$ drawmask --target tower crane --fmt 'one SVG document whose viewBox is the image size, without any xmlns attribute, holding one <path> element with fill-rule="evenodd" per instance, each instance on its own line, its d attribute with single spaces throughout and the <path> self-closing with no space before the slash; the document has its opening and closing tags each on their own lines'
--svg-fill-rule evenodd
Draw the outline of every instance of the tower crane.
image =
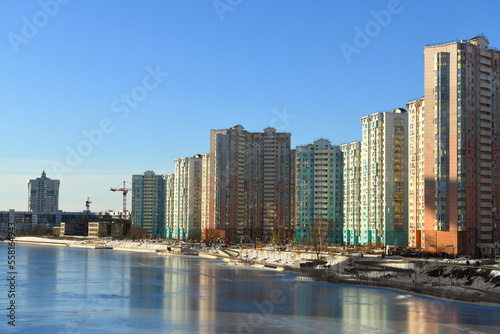
<svg viewBox="0 0 500 334">
<path fill-rule="evenodd" d="M 110 191 L 116 192 L 117 191 L 121 191 L 123 194 L 123 214 L 122 219 L 125 220 L 126 220 L 126 197 L 129 190 L 132 190 L 128 188 L 127 189 L 125 184 L 126 182 L 127 181 L 123 181 L 123 185 L 120 189 L 119 186 L 118 186 L 114 188 L 110 188 Z"/>
</svg>

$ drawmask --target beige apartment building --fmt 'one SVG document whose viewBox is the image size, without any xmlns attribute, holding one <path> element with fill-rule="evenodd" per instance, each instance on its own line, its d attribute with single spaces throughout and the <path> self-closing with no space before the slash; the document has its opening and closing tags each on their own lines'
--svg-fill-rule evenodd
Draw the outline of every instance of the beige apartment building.
<svg viewBox="0 0 500 334">
<path fill-rule="evenodd" d="M 290 148 L 290 133 L 279 133 L 273 128 L 267 128 L 262 132 L 255 133 L 246 131 L 241 125 L 227 129 L 210 131 L 209 191 L 208 216 L 205 220 L 205 227 L 218 231 L 218 237 L 230 240 L 244 239 L 251 240 L 270 240 L 281 241 L 292 240 L 293 236 L 293 152 Z"/>
<path fill-rule="evenodd" d="M 175 198 L 174 194 L 175 188 L 175 176 L 174 172 L 169 174 L 164 174 L 163 177 L 165 180 L 165 237 L 171 239 L 169 238 L 173 238 L 174 231 L 175 229 L 174 214 L 175 204 L 174 206 Z"/>
<path fill-rule="evenodd" d="M 407 194 L 408 189 L 407 170 L 407 154 L 408 140 L 406 134 L 408 123 L 407 111 L 401 108 L 397 108 L 389 112 L 380 112 L 360 118 L 362 127 L 361 156 L 361 176 L 360 180 L 361 200 L 358 243 L 362 245 L 370 244 L 375 245 L 391 245 L 402 246 L 407 244 L 408 237 Z"/>
<path fill-rule="evenodd" d="M 170 235 L 171 238 L 180 240 L 191 239 L 199 239 L 201 235 L 202 192 L 202 156 L 198 154 L 193 157 L 178 158 L 174 160 L 175 168 L 174 186 L 173 193 L 174 198 L 173 203 L 173 210 L 172 229 Z"/>
</svg>

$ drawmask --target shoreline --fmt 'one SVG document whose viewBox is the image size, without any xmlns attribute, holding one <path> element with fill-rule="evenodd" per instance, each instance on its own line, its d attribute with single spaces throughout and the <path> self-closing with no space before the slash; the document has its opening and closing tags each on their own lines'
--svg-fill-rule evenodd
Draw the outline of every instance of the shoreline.
<svg viewBox="0 0 500 334">
<path fill-rule="evenodd" d="M 297 271 L 289 270 L 292 266 L 287 266 L 283 264 L 245 259 L 218 254 L 209 253 L 199 251 L 198 256 L 208 259 L 219 260 L 230 263 L 236 263 L 237 266 L 249 267 L 262 270 L 282 271 L 286 271 L 297 275 L 296 279 L 306 283 L 315 283 L 340 285 L 345 286 L 354 286 L 366 288 L 390 290 L 409 294 L 413 296 L 417 296 L 432 299 L 469 304 L 471 305 L 493 307 L 500 308 L 500 303 L 482 302 L 483 301 L 474 302 L 458 299 L 448 298 L 438 294 L 430 294 L 422 293 L 409 289 L 408 290 L 394 287 L 376 286 L 375 281 L 370 284 L 364 284 L 359 279 L 349 280 L 354 283 L 331 282 L 324 280 L 318 280 L 313 277 L 300 275 Z M 89 245 L 75 244 L 73 240 L 67 240 L 73 242 L 67 243 L 61 240 L 63 242 L 56 242 L 37 240 L 22 240 L 14 239 L 14 242 L 19 243 L 53 246 L 82 248 L 93 249 L 98 245 L 98 240 L 94 243 Z M 157 252 L 158 248 L 142 248 L 113 247 L 111 250 L 150 253 L 154 253 L 165 256 L 166 255 L 184 256 L 189 257 L 193 255 L 180 254 L 169 252 Z M 297 277 L 308 277 L 311 279 L 301 280 Z M 448 291 L 444 289 L 440 289 L 442 295 Z M 4 242 L 10 242 L 7 238 Z"/>
</svg>

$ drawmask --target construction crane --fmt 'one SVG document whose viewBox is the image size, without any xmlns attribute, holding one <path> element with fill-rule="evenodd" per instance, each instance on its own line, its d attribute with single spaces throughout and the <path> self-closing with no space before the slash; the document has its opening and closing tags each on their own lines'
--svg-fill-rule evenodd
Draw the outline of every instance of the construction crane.
<svg viewBox="0 0 500 334">
<path fill-rule="evenodd" d="M 119 191 L 121 191 L 123 194 L 123 214 L 122 219 L 125 220 L 126 220 L 126 212 L 127 214 L 126 207 L 126 197 L 129 190 L 132 190 L 128 188 L 126 188 L 126 181 L 123 181 L 123 187 L 119 188 L 119 186 L 118 186 L 114 188 L 110 188 L 110 190 L 114 192 Z"/>
</svg>

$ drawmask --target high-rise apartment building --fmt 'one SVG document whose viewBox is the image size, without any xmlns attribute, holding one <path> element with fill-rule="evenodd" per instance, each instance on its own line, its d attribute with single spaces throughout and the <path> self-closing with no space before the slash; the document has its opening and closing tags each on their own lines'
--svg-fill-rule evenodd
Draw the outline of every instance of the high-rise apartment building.
<svg viewBox="0 0 500 334">
<path fill-rule="evenodd" d="M 45 171 L 43 171 L 40 178 L 30 179 L 28 183 L 28 192 L 29 212 L 45 212 L 49 213 L 58 211 L 59 192 L 60 180 L 53 180 L 46 177 Z"/>
<path fill-rule="evenodd" d="M 201 239 L 206 240 L 216 237 L 215 235 L 208 235 L 211 233 L 206 233 L 210 230 L 215 232 L 214 226 L 210 226 L 209 222 L 210 212 L 210 155 L 209 153 L 201 155 L 202 163 L 202 183 L 201 206 Z"/>
<path fill-rule="evenodd" d="M 407 154 L 408 140 L 407 136 L 408 116 L 405 109 L 398 108 L 389 112 L 380 112 L 361 118 L 362 130 L 361 155 L 361 209 L 360 234 L 357 241 L 361 244 L 373 244 L 402 246 L 407 244 L 408 239 L 407 222 L 408 191 L 407 176 Z"/>
<path fill-rule="evenodd" d="M 161 175 L 157 175 L 152 171 L 147 171 L 142 175 L 132 175 L 132 224 L 144 228 L 150 233 L 152 237 L 164 237 L 165 229 L 165 177 Z"/>
<path fill-rule="evenodd" d="M 295 153 L 296 157 L 295 172 L 296 177 L 295 182 L 295 236 L 297 244 L 309 244 L 314 233 L 321 238 L 327 237 L 329 242 L 333 244 L 342 244 L 342 153 L 339 147 L 331 145 L 330 140 L 320 139 L 311 144 L 297 147 Z"/>
<path fill-rule="evenodd" d="M 499 223 L 499 136 L 499 85 L 500 51 L 490 48 L 488 40 L 483 35 L 471 39 L 424 47 L 425 62 L 424 101 L 413 101 L 408 103 L 414 111 L 411 115 L 414 131 L 421 130 L 413 139 L 414 146 L 410 159 L 419 190 L 409 195 L 417 210 L 410 221 L 409 244 L 426 250 L 451 253 L 491 254 L 500 248 Z"/>
<path fill-rule="evenodd" d="M 201 231 L 202 191 L 202 158 L 200 154 L 195 156 L 177 159 L 174 160 L 175 166 L 174 191 L 174 208 L 172 238 L 177 239 L 199 239 Z"/>
<path fill-rule="evenodd" d="M 274 128 L 266 128 L 262 133 L 252 133 L 245 130 L 239 125 L 229 129 L 219 130 L 210 130 L 210 159 L 209 212 L 208 225 L 219 231 L 221 237 L 231 240 L 240 239 L 255 239 L 280 241 L 291 240 L 293 232 L 292 219 L 293 194 L 291 192 L 291 185 L 293 181 L 290 142 L 290 133 L 277 133 Z"/>
<path fill-rule="evenodd" d="M 358 141 L 342 145 L 339 147 L 343 154 L 343 225 L 343 242 L 347 245 L 358 245 L 361 228 L 361 216 L 360 212 L 361 206 L 361 189 L 360 185 L 361 175 L 361 142 Z"/>
<path fill-rule="evenodd" d="M 409 141 L 408 148 L 408 157 L 409 161 L 408 166 L 408 194 L 409 198 L 408 203 L 408 246 L 414 248 L 421 248 L 421 232 L 424 225 L 425 199 L 425 180 L 423 171 L 425 154 L 424 147 L 424 127 L 425 99 L 421 98 L 407 103 L 407 108 L 409 117 L 408 134 Z"/>
<path fill-rule="evenodd" d="M 172 174 L 166 174 L 163 176 L 165 180 L 165 231 L 164 236 L 167 238 L 173 238 L 175 228 L 174 217 L 175 203 L 174 199 L 175 199 L 174 193 L 175 189 L 174 184 L 175 186 L 175 174 L 171 173 Z"/>
</svg>

